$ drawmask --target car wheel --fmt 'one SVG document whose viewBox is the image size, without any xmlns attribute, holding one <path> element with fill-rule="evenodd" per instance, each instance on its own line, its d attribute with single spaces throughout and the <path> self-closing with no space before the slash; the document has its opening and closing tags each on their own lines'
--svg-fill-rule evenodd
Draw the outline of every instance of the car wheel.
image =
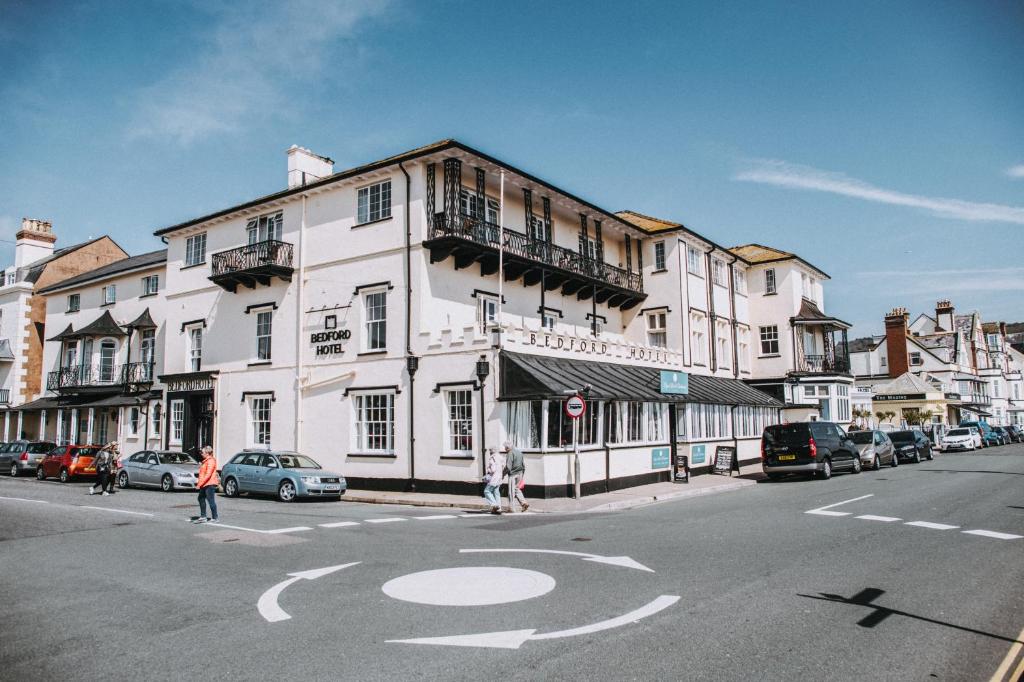
<svg viewBox="0 0 1024 682">
<path fill-rule="evenodd" d="M 926 452 L 926 456 L 927 460 L 931 461 L 934 460 L 934 456 L 933 451 L 931 447 L 929 447 Z"/>
<path fill-rule="evenodd" d="M 170 492 L 174 490 L 174 485 L 172 476 L 169 474 L 165 474 L 161 479 L 161 489 L 165 492 Z"/>
<path fill-rule="evenodd" d="M 880 457 L 876 454 L 873 459 L 872 466 L 872 470 L 877 471 L 881 469 L 881 464 Z"/>
<path fill-rule="evenodd" d="M 891 455 L 890 467 L 894 468 L 898 466 L 899 464 L 898 454 L 894 450 Z"/>
<path fill-rule="evenodd" d="M 823 463 L 823 468 L 817 473 L 819 480 L 828 480 L 832 477 L 832 472 L 830 460 L 825 459 Z"/>
<path fill-rule="evenodd" d="M 118 475 L 117 480 L 117 484 L 119 488 L 124 489 L 129 488 L 129 479 L 128 475 L 126 471 L 121 471 Z"/>
<path fill-rule="evenodd" d="M 37 468 L 36 473 L 37 480 L 41 480 L 39 481 L 45 480 L 46 477 L 43 469 L 41 466 Z"/>
<path fill-rule="evenodd" d="M 62 468 L 59 473 L 59 479 L 61 483 L 67 483 L 71 477 L 67 468 Z"/>
<path fill-rule="evenodd" d="M 223 484 L 223 492 L 226 497 L 237 497 L 239 493 L 238 483 L 234 477 L 228 477 Z"/>
<path fill-rule="evenodd" d="M 919 464 L 921 461 L 921 455 L 919 450 L 915 448 L 914 457 L 913 462 Z"/>
<path fill-rule="evenodd" d="M 16 477 L 18 476 L 18 472 L 17 463 L 12 461 L 11 466 L 10 472 L 9 473 L 11 477 Z"/>
<path fill-rule="evenodd" d="M 855 456 L 853 466 L 852 473 L 856 474 L 860 474 L 862 470 L 862 463 L 859 456 Z"/>
<path fill-rule="evenodd" d="M 278 497 L 281 502 L 291 502 L 297 497 L 297 491 L 295 485 L 291 480 L 283 480 L 279 486 L 278 491 Z"/>
</svg>

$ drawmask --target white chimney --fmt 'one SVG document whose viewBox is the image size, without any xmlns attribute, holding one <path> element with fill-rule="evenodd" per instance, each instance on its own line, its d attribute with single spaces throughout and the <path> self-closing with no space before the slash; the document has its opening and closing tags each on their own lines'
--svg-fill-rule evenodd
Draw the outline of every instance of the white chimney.
<svg viewBox="0 0 1024 682">
<path fill-rule="evenodd" d="M 293 145 L 287 150 L 288 160 L 288 187 L 292 188 L 309 184 L 333 174 L 333 159 L 317 155 L 308 149 Z"/>
<path fill-rule="evenodd" d="M 21 228 L 16 234 L 15 257 L 15 268 L 20 268 L 31 264 L 41 259 L 52 255 L 56 238 L 52 230 L 52 222 L 27 218 L 23 218 Z"/>
</svg>

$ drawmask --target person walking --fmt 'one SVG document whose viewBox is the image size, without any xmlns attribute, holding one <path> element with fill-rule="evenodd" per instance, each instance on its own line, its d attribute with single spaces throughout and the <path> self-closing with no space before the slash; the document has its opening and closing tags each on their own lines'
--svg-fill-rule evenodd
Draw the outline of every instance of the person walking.
<svg viewBox="0 0 1024 682">
<path fill-rule="evenodd" d="M 525 471 L 525 462 L 522 452 L 507 440 L 502 447 L 506 458 L 505 466 L 509 479 L 508 485 L 509 503 L 509 512 L 516 513 L 515 504 L 517 500 L 521 507 L 522 511 L 526 511 L 530 506 L 525 500 L 521 487 L 524 483 Z"/>
<path fill-rule="evenodd" d="M 120 464 L 121 455 L 119 449 L 119 444 L 115 441 L 107 444 L 106 448 L 111 454 L 111 461 L 110 472 L 108 476 L 107 488 L 107 492 L 111 494 L 115 492 L 114 488 L 118 471 Z"/>
<path fill-rule="evenodd" d="M 215 523 L 219 522 L 216 500 L 216 491 L 219 484 L 219 479 L 216 468 L 217 462 L 211 446 L 203 446 L 201 453 L 202 459 L 199 469 L 197 487 L 198 491 L 198 501 L 200 509 L 200 515 L 192 519 L 191 523 L 204 523 L 208 522 Z M 209 504 L 210 515 L 207 515 L 207 504 Z"/>
<path fill-rule="evenodd" d="M 106 446 L 98 451 L 93 460 L 93 464 L 96 470 L 97 480 L 88 490 L 89 495 L 95 494 L 97 486 L 104 497 L 110 494 L 106 490 L 110 477 L 110 473 L 113 460 L 113 454 Z"/>
<path fill-rule="evenodd" d="M 488 455 L 485 472 L 484 483 L 485 481 L 484 497 L 491 506 L 491 513 L 499 515 L 502 513 L 501 506 L 500 486 L 504 475 L 504 470 L 505 464 L 504 457 L 492 447 L 488 449 Z"/>
</svg>

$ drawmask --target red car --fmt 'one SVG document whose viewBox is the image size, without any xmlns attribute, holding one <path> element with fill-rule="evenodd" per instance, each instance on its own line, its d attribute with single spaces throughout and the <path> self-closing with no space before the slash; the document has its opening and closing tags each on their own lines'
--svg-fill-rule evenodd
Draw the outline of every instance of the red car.
<svg viewBox="0 0 1024 682">
<path fill-rule="evenodd" d="M 50 477 L 57 477 L 62 482 L 66 482 L 74 477 L 95 477 L 96 473 L 95 469 L 92 465 L 95 455 L 102 448 L 95 446 L 64 445 L 55 447 L 49 451 L 36 470 L 37 480 L 44 480 Z"/>
</svg>

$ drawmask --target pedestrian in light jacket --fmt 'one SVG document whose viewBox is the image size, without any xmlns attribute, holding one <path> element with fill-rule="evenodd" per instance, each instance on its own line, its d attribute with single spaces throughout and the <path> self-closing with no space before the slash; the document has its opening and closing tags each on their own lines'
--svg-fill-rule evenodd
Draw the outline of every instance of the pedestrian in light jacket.
<svg viewBox="0 0 1024 682">
<path fill-rule="evenodd" d="M 203 447 L 201 454 L 203 458 L 199 468 L 197 486 L 200 515 L 192 519 L 192 523 L 204 523 L 208 522 L 215 523 L 219 521 L 216 500 L 216 490 L 219 483 L 219 478 L 217 472 L 217 461 L 213 454 L 213 448 L 208 445 Z M 209 505 L 211 515 L 207 515 L 207 504 Z"/>
<path fill-rule="evenodd" d="M 507 459 L 505 466 L 509 479 L 508 485 L 509 501 L 509 511 L 513 513 L 517 511 L 515 507 L 517 500 L 524 512 L 529 508 L 519 484 L 524 480 L 525 472 L 525 462 L 522 452 L 507 440 L 502 448 Z"/>
<path fill-rule="evenodd" d="M 484 495 L 485 498 L 491 506 L 491 513 L 501 515 L 501 507 L 500 487 L 504 474 L 505 460 L 501 453 L 497 452 L 495 448 L 489 448 L 484 480 L 485 484 Z"/>
</svg>

